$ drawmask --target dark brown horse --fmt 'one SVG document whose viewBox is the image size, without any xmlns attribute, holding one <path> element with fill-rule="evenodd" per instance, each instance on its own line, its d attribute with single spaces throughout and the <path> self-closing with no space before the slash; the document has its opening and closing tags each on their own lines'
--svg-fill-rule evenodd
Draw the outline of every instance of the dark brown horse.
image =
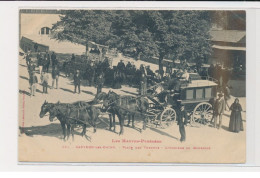
<svg viewBox="0 0 260 178">
<path fill-rule="evenodd" d="M 74 128 L 76 125 L 80 125 L 83 129 L 82 134 L 83 137 L 86 133 L 86 129 L 87 125 L 90 125 L 94 127 L 94 132 L 96 132 L 96 121 L 98 117 L 99 113 L 99 111 L 95 106 L 91 105 L 90 105 L 86 102 L 77 102 L 72 104 L 60 103 L 48 103 L 45 101 L 42 106 L 41 109 L 40 116 L 41 118 L 49 112 L 50 116 L 49 115 L 49 119 L 52 123 L 55 117 L 60 121 L 64 137 L 64 139 L 69 138 L 70 134 L 70 132 L 74 138 Z"/>
<path fill-rule="evenodd" d="M 111 131 L 113 126 L 113 131 L 115 131 L 115 115 L 118 117 L 120 126 L 120 130 L 119 135 L 122 135 L 124 132 L 124 122 L 127 117 L 128 117 L 128 125 L 130 125 L 130 121 L 132 120 L 132 127 L 135 128 L 134 122 L 135 118 L 138 114 L 143 120 L 143 127 L 144 131 L 146 128 L 146 124 L 145 113 L 149 106 L 148 100 L 143 97 L 124 96 L 120 96 L 114 92 L 113 91 L 109 91 L 106 98 L 104 99 L 103 104 L 104 110 L 112 114 L 109 115 L 110 121 L 110 128 L 109 128 Z"/>
<path fill-rule="evenodd" d="M 49 103 L 45 101 L 41 107 L 40 116 L 39 114 L 40 118 L 42 118 L 48 113 L 50 114 L 49 119 L 52 123 L 55 117 L 57 117 L 57 119 L 60 121 L 63 133 L 63 137 L 64 141 L 66 138 L 66 134 L 67 136 L 66 132 L 67 128 L 66 122 L 66 118 L 65 118 L 61 116 L 57 116 L 55 115 L 57 114 L 53 112 L 56 110 L 53 109 L 55 105 L 54 103 Z"/>
</svg>

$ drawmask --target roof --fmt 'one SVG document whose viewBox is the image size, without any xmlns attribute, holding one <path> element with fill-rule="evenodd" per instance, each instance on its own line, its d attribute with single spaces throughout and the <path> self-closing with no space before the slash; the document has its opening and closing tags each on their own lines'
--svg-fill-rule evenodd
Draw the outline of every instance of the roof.
<svg viewBox="0 0 260 178">
<path fill-rule="evenodd" d="M 239 47 L 227 46 L 213 45 L 212 47 L 217 49 L 228 50 L 235 50 L 242 51 L 246 51 L 246 47 Z"/>
<path fill-rule="evenodd" d="M 245 43 L 245 41 L 246 31 L 232 30 L 213 30 L 209 32 L 212 37 L 212 41 L 226 42 L 239 43 Z"/>
<path fill-rule="evenodd" d="M 29 42 L 33 42 L 34 41 L 30 39 L 23 36 L 22 36 L 21 40 L 24 40 Z"/>
<path fill-rule="evenodd" d="M 22 36 L 21 41 L 26 40 L 24 41 L 28 41 L 32 43 L 38 43 L 36 44 L 46 47 L 50 47 L 47 45 L 45 45 L 37 42 L 29 38 Z"/>
<path fill-rule="evenodd" d="M 192 80 L 194 81 L 190 81 L 192 82 L 187 85 L 189 86 L 183 86 L 180 88 L 190 88 L 205 87 L 215 86 L 218 85 L 214 82 L 209 80 Z"/>
</svg>

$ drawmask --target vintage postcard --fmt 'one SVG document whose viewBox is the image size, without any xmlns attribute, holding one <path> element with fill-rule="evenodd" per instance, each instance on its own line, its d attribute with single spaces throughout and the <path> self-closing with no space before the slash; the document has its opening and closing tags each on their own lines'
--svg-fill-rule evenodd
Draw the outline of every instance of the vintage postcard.
<svg viewBox="0 0 260 178">
<path fill-rule="evenodd" d="M 18 153 L 20 162 L 50 162 L 111 163 L 115 162 L 146 163 L 246 163 L 246 157 L 246 11 L 200 10 L 136 10 L 38 9 L 20 9 L 19 34 L 19 120 Z"/>
</svg>

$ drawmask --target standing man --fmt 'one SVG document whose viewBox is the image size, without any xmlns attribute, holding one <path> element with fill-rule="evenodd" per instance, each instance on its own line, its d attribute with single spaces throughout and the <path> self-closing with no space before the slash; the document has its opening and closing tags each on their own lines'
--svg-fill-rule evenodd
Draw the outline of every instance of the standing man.
<svg viewBox="0 0 260 178">
<path fill-rule="evenodd" d="M 31 54 L 30 50 L 29 50 L 25 58 L 26 60 L 27 67 L 31 62 Z"/>
<path fill-rule="evenodd" d="M 80 89 L 81 79 L 80 72 L 81 71 L 77 70 L 74 76 L 74 84 L 75 88 L 74 89 L 74 93 L 76 93 L 76 89 L 78 88 L 78 94 L 80 94 Z"/>
<path fill-rule="evenodd" d="M 72 54 L 71 61 L 72 63 L 75 62 L 75 56 L 76 55 Z"/>
<path fill-rule="evenodd" d="M 181 104 L 180 109 L 177 115 L 178 118 L 177 123 L 179 126 L 179 131 L 181 135 L 180 141 L 183 142 L 186 140 L 186 136 L 185 127 L 187 124 L 187 122 L 188 118 L 187 113 L 183 104 Z"/>
<path fill-rule="evenodd" d="M 187 69 L 184 69 L 184 71 L 181 77 L 184 81 L 189 81 L 189 72 L 188 74 Z"/>
<path fill-rule="evenodd" d="M 31 96 L 35 96 L 36 91 L 37 87 L 38 80 L 36 74 L 35 76 L 35 71 L 32 71 L 32 75 L 31 73 L 29 81 L 30 82 L 31 92 Z"/>
<path fill-rule="evenodd" d="M 140 86 L 140 94 L 142 95 L 146 95 L 147 93 L 147 79 L 144 73 L 142 73 L 141 81 Z"/>
<path fill-rule="evenodd" d="M 125 70 L 125 64 L 124 64 L 122 59 L 121 59 L 117 66 L 117 67 L 119 71 L 120 72 L 124 72 Z"/>
<path fill-rule="evenodd" d="M 55 66 L 52 71 L 52 80 L 53 78 L 52 83 L 52 90 L 54 87 L 55 80 L 56 82 L 56 89 L 58 89 L 58 83 L 59 75 L 59 71 L 58 66 Z"/>
<path fill-rule="evenodd" d="M 31 63 L 33 62 L 29 63 L 28 68 L 28 72 L 30 76 L 34 70 L 35 72 L 35 67 L 33 63 Z"/>
<path fill-rule="evenodd" d="M 44 59 L 45 57 L 45 67 L 44 68 L 46 69 L 47 73 L 49 72 L 50 58 L 50 56 L 48 52 L 46 51 L 45 55 Z"/>
<path fill-rule="evenodd" d="M 43 66 L 44 61 L 43 60 L 43 56 L 39 53 L 38 57 L 37 55 L 38 59 L 39 73 L 42 74 Z"/>
<path fill-rule="evenodd" d="M 90 85 L 90 86 L 94 86 L 94 82 L 96 73 L 96 66 L 93 60 L 91 60 L 89 71 Z"/>
<path fill-rule="evenodd" d="M 97 81 L 97 95 L 102 92 L 102 90 L 104 82 L 103 72 L 98 76 Z"/>
<path fill-rule="evenodd" d="M 226 85 L 224 89 L 224 93 L 225 105 L 225 110 L 227 110 L 226 107 L 227 106 L 229 110 L 229 106 L 228 102 L 230 99 L 231 98 L 230 91 L 229 87 Z"/>
<path fill-rule="evenodd" d="M 216 126 L 219 130 L 221 128 L 222 122 L 222 116 L 224 112 L 225 108 L 225 101 L 222 93 L 218 94 L 218 97 L 216 101 L 215 100 L 214 108 L 214 112 L 213 110 L 214 116 L 214 128 L 216 128 Z M 219 117 L 219 123 L 218 128 L 217 125 L 217 121 Z"/>
<path fill-rule="evenodd" d="M 120 74 L 122 82 L 121 80 L 121 84 L 125 82 L 125 68 L 126 70 L 125 64 L 124 64 L 122 59 L 121 59 L 117 66 L 117 68 Z"/>
<path fill-rule="evenodd" d="M 43 88 L 43 93 L 48 94 L 48 90 L 47 92 L 48 86 L 48 82 L 49 78 L 48 73 L 47 73 L 44 71 L 42 71 L 41 79 Z"/>
<path fill-rule="evenodd" d="M 51 56 L 52 67 L 54 67 L 56 64 L 56 54 L 53 52 Z"/>
</svg>

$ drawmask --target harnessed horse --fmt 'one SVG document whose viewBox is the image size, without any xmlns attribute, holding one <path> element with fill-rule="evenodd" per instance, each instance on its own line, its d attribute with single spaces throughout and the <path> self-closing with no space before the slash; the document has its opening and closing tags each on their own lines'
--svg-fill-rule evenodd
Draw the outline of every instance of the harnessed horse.
<svg viewBox="0 0 260 178">
<path fill-rule="evenodd" d="M 131 96 L 120 96 L 114 92 L 113 91 L 109 91 L 106 98 L 104 99 L 103 104 L 104 109 L 108 112 L 109 112 L 110 125 L 109 130 L 112 130 L 112 126 L 113 127 L 113 131 L 115 131 L 115 116 L 116 114 L 119 120 L 120 128 L 119 136 L 120 134 L 121 136 L 124 132 L 124 121 L 127 116 L 128 118 L 128 125 L 130 125 L 130 121 L 132 118 L 132 127 L 135 128 L 134 121 L 135 121 L 135 117 L 136 115 L 140 115 L 142 117 L 143 121 L 143 130 L 147 129 L 146 128 L 146 119 L 144 118 L 144 114 L 147 110 L 149 106 L 148 100 L 142 97 L 138 97 L 138 98 Z"/>
</svg>

